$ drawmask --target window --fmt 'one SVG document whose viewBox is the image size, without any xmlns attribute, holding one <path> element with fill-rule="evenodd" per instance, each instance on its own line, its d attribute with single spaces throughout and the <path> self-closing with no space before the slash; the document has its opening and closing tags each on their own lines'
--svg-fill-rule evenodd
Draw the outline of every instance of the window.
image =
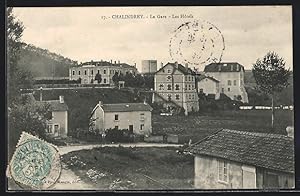
<svg viewBox="0 0 300 196">
<path fill-rule="evenodd" d="M 141 124 L 140 126 L 140 130 L 143 130 L 144 126 L 144 124 Z"/>
<path fill-rule="evenodd" d="M 218 162 L 218 177 L 219 181 L 226 182 L 228 182 L 228 163 L 226 161 L 220 160 Z"/>
<path fill-rule="evenodd" d="M 118 121 L 119 119 L 119 115 L 117 114 L 115 114 L 115 121 Z"/>
<path fill-rule="evenodd" d="M 170 94 L 166 95 L 168 96 L 168 100 L 171 101 L 171 95 Z"/>
<path fill-rule="evenodd" d="M 115 129 L 118 130 L 120 128 L 117 126 L 115 126 Z"/>
<path fill-rule="evenodd" d="M 171 70 L 169 69 L 166 71 L 169 73 L 171 73 Z"/>
<path fill-rule="evenodd" d="M 175 90 L 179 90 L 179 85 L 177 83 L 175 86 Z"/>
<path fill-rule="evenodd" d="M 59 124 L 54 124 L 54 134 L 57 135 L 59 134 Z"/>
<path fill-rule="evenodd" d="M 185 83 L 185 90 L 187 90 L 187 85 Z"/>
<path fill-rule="evenodd" d="M 180 95 L 176 94 L 175 97 L 176 100 L 179 100 L 180 99 Z"/>
<path fill-rule="evenodd" d="M 73 69 L 72 74 L 73 75 L 75 75 L 75 71 Z"/>
<path fill-rule="evenodd" d="M 146 114 L 142 113 L 140 115 L 140 120 L 143 121 L 145 120 L 145 115 Z"/>
<path fill-rule="evenodd" d="M 192 94 L 192 98 L 194 101 L 195 97 L 194 94 Z"/>
<path fill-rule="evenodd" d="M 191 94 L 189 94 L 189 99 L 191 99 Z"/>
<path fill-rule="evenodd" d="M 167 76 L 167 80 L 171 80 L 172 77 L 169 75 Z"/>
<path fill-rule="evenodd" d="M 190 81 L 190 76 L 188 76 L 188 81 Z"/>
<path fill-rule="evenodd" d="M 100 74 L 100 70 L 97 70 L 97 73 Z"/>
<path fill-rule="evenodd" d="M 236 80 L 233 81 L 234 86 L 236 86 Z"/>
<path fill-rule="evenodd" d="M 231 86 L 231 80 L 228 80 L 228 86 Z"/>
<path fill-rule="evenodd" d="M 106 79 L 105 80 L 104 78 L 103 83 L 106 83 Z"/>
<path fill-rule="evenodd" d="M 93 75 L 93 70 L 91 70 L 91 74 Z"/>
<path fill-rule="evenodd" d="M 191 90 L 191 85 L 189 85 L 189 90 Z"/>
<path fill-rule="evenodd" d="M 87 75 L 87 70 L 85 70 L 84 73 L 84 75 Z"/>
<path fill-rule="evenodd" d="M 47 127 L 47 131 L 46 129 L 47 133 L 52 133 L 52 129 L 53 125 L 52 124 L 48 124 Z"/>
<path fill-rule="evenodd" d="M 228 92 L 230 92 L 230 88 L 228 88 Z"/>
<path fill-rule="evenodd" d="M 169 84 L 168 83 L 167 90 L 171 90 L 171 85 Z"/>
<path fill-rule="evenodd" d="M 103 73 L 104 74 L 106 74 L 106 70 L 104 68 Z"/>
<path fill-rule="evenodd" d="M 81 74 L 79 70 L 78 73 L 79 76 Z"/>
<path fill-rule="evenodd" d="M 237 100 L 237 95 L 234 95 L 234 100 Z"/>
<path fill-rule="evenodd" d="M 162 84 L 159 85 L 159 90 L 164 90 L 164 85 Z"/>
</svg>

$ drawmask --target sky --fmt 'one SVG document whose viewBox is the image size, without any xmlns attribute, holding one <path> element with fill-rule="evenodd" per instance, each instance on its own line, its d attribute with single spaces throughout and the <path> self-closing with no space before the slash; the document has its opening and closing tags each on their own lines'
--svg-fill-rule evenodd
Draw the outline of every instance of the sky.
<svg viewBox="0 0 300 196">
<path fill-rule="evenodd" d="M 217 27 L 221 32 L 224 38 L 225 48 L 222 58 L 222 62 L 238 62 L 243 65 L 246 69 L 250 69 L 257 59 L 262 57 L 269 51 L 275 51 L 280 56 L 285 59 L 287 68 L 293 69 L 292 54 L 292 6 L 286 6 L 193 6 L 173 7 L 56 7 L 38 7 L 34 8 L 24 7 L 20 7 L 14 8 L 14 15 L 21 21 L 25 27 L 23 34 L 22 41 L 62 55 L 66 57 L 79 62 L 83 62 L 93 60 L 119 61 L 131 64 L 135 63 L 140 71 L 142 60 L 151 59 L 158 60 L 158 69 L 162 63 L 172 62 L 169 51 L 169 42 L 174 32 L 181 24 L 197 20 L 203 20 L 208 21 Z M 143 15 L 143 19 L 112 19 L 113 15 Z M 180 15 L 182 14 L 189 15 L 194 18 L 172 18 L 172 15 Z M 150 19 L 150 15 L 157 17 Z M 201 70 L 205 67 L 197 67 Z"/>
</svg>

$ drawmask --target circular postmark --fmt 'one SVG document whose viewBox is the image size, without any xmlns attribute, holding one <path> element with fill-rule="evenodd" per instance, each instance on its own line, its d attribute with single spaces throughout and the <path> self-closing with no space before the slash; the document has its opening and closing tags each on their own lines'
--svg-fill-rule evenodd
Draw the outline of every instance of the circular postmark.
<svg viewBox="0 0 300 196">
<path fill-rule="evenodd" d="M 31 139 L 17 146 L 16 150 L 11 160 L 10 165 L 10 172 L 13 179 L 23 188 L 44 189 L 48 188 L 55 183 L 58 179 L 60 175 L 61 171 L 61 166 L 59 153 L 55 147 L 43 141 L 35 139 Z"/>
<path fill-rule="evenodd" d="M 196 20 L 192 22 L 187 22 L 179 26 L 174 32 L 170 40 L 169 45 L 169 52 L 172 59 L 174 61 L 191 64 L 200 69 L 202 65 L 206 65 L 213 62 L 217 63 L 221 61 L 223 53 L 225 49 L 225 45 L 224 38 L 220 30 L 216 26 L 209 22 L 205 21 Z"/>
</svg>

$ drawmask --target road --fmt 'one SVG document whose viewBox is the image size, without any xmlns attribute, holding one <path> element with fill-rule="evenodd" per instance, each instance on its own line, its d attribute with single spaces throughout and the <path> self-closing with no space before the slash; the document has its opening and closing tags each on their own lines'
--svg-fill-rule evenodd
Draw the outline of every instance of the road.
<svg viewBox="0 0 300 196">
<path fill-rule="evenodd" d="M 171 144 L 153 143 L 130 143 L 126 144 L 103 144 L 85 145 L 81 145 L 67 146 L 59 147 L 60 156 L 66 154 L 70 152 L 82 150 L 86 150 L 95 148 L 100 147 L 117 147 L 120 145 L 123 147 L 180 147 L 184 145 L 180 144 Z"/>
</svg>

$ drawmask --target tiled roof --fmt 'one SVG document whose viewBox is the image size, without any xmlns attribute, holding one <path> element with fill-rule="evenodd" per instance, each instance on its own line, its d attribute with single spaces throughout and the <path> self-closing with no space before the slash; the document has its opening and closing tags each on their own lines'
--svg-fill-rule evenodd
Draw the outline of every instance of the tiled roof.
<svg viewBox="0 0 300 196">
<path fill-rule="evenodd" d="M 184 151 L 194 154 L 204 155 L 208 156 L 221 158 L 242 163 L 284 172 L 294 173 L 294 139 L 290 137 L 284 135 L 265 133 L 258 133 L 223 129 L 211 135 L 188 148 Z"/>
<path fill-rule="evenodd" d="M 197 76 L 197 78 L 198 82 L 204 79 L 206 79 L 206 78 L 218 83 L 220 82 L 220 81 L 212 77 L 203 75 L 201 75 Z"/>
<path fill-rule="evenodd" d="M 177 64 L 178 66 L 178 70 L 181 72 L 185 75 L 189 75 L 189 74 L 193 75 L 197 74 L 190 68 L 186 69 L 186 67 L 180 64 Z M 169 61 L 166 65 L 159 69 L 156 73 L 160 72 L 165 66 L 170 65 L 174 67 L 175 68 L 176 68 L 176 64 L 175 63 L 169 63 Z"/>
<path fill-rule="evenodd" d="M 133 68 L 135 67 L 125 63 L 113 63 L 105 61 L 92 61 L 90 62 L 85 62 L 80 65 L 81 66 L 89 65 L 102 66 L 114 66 L 128 68 Z"/>
<path fill-rule="evenodd" d="M 149 104 L 145 103 L 119 103 L 117 104 L 104 104 L 102 105 L 102 109 L 106 112 L 123 112 L 140 111 L 152 111 L 152 107 Z"/>
<path fill-rule="evenodd" d="M 205 66 L 204 71 L 205 72 L 240 72 L 242 69 L 244 72 L 244 67 L 240 64 L 236 62 L 226 62 L 222 63 L 212 63 L 208 65 Z"/>
<path fill-rule="evenodd" d="M 40 103 L 45 104 L 49 104 L 50 106 L 49 110 L 52 111 L 67 111 L 68 109 L 68 107 L 66 103 L 64 102 L 65 103 L 60 103 L 60 101 L 58 100 L 49 100 L 47 101 L 37 101 Z"/>
</svg>

